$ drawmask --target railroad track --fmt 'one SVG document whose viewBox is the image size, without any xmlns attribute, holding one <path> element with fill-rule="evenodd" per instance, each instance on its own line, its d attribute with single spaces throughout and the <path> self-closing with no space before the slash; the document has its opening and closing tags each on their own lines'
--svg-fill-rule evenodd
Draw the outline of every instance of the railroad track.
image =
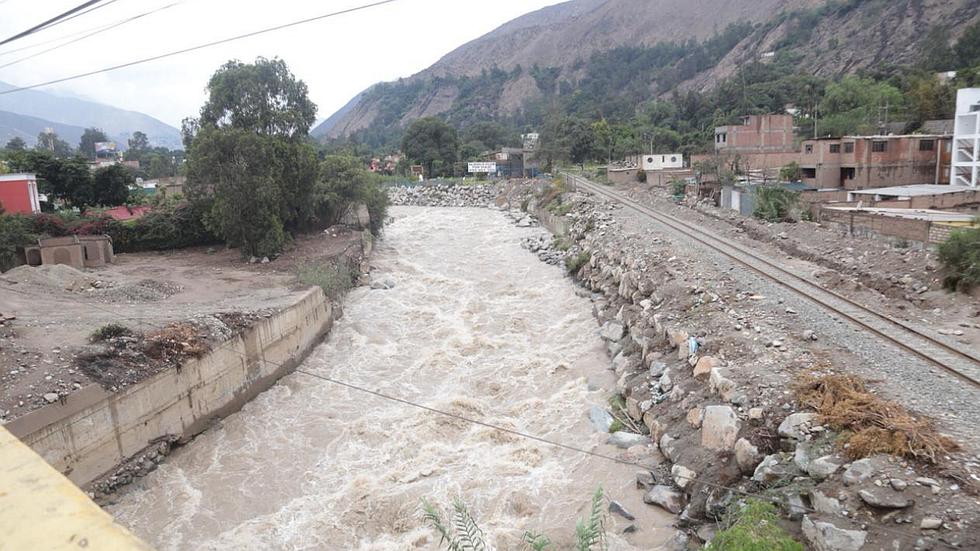
<svg viewBox="0 0 980 551">
<path fill-rule="evenodd" d="M 976 387 L 980 387 L 980 356 L 969 350 L 962 350 L 956 346 L 909 324 L 876 311 L 842 295 L 826 289 L 794 273 L 746 246 L 718 236 L 681 219 L 655 210 L 608 188 L 576 175 L 564 174 L 566 181 L 570 188 L 589 192 L 619 203 L 719 253 L 765 278 L 789 290 L 874 334 L 893 345 L 935 365 Z"/>
</svg>

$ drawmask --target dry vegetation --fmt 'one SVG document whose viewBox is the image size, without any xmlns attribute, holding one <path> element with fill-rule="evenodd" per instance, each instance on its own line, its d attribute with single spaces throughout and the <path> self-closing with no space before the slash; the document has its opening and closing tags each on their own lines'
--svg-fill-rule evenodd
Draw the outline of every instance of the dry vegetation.
<svg viewBox="0 0 980 551">
<path fill-rule="evenodd" d="M 147 357 L 163 361 L 168 361 L 186 357 L 199 357 L 208 351 L 208 346 L 205 338 L 199 334 L 191 324 L 173 323 L 161 329 L 147 334 L 144 341 L 143 350 Z"/>
<path fill-rule="evenodd" d="M 953 440 L 939 433 L 931 420 L 915 416 L 899 404 L 879 397 L 869 391 L 863 381 L 853 375 L 806 375 L 794 388 L 795 397 L 801 406 L 814 409 L 820 416 L 822 422 L 841 433 L 841 443 L 845 454 L 854 459 L 884 453 L 936 463 L 943 454 L 956 450 L 958 446 Z"/>
</svg>

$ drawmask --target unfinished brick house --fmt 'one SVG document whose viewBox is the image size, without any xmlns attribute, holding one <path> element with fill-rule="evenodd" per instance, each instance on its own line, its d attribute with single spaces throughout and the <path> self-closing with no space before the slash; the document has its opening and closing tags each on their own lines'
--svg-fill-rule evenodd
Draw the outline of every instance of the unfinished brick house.
<svg viewBox="0 0 980 551">
<path fill-rule="evenodd" d="M 821 189 L 863 189 L 918 184 L 948 184 L 951 146 L 952 140 L 950 135 L 884 135 L 880 136 L 846 136 L 842 138 L 827 138 L 806 140 L 802 142 L 799 156 L 803 182 L 809 186 Z"/>
<path fill-rule="evenodd" d="M 793 116 L 788 114 L 749 115 L 742 119 L 742 124 L 715 127 L 714 151 L 716 156 L 726 157 L 740 164 L 741 169 L 772 169 L 781 167 L 797 160 L 798 155 L 794 143 Z"/>
</svg>

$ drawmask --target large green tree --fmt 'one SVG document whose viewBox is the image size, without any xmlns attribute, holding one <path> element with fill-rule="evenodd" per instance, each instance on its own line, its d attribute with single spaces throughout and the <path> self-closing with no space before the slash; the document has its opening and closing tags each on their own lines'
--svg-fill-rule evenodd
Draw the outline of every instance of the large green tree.
<svg viewBox="0 0 980 551">
<path fill-rule="evenodd" d="M 307 140 L 309 128 L 315 120 L 316 107 L 308 98 L 306 85 L 294 77 L 283 61 L 260 58 L 252 65 L 233 61 L 221 66 L 208 83 L 208 99 L 198 120 L 185 120 L 182 126 L 186 145 L 190 144 L 187 172 L 187 191 L 192 200 L 209 204 L 208 227 L 232 245 L 240 247 L 243 256 L 269 256 L 280 252 L 288 231 L 308 227 L 315 222 L 314 207 L 311 200 L 317 176 L 316 153 Z"/>
<path fill-rule="evenodd" d="M 9 140 L 5 146 L 5 150 L 10 151 L 22 151 L 26 149 L 26 142 L 22 138 L 18 137 L 14 137 Z"/>
<path fill-rule="evenodd" d="M 129 139 L 127 144 L 128 146 L 125 156 L 125 160 L 133 160 L 141 162 L 144 162 L 146 155 L 150 149 L 150 146 L 148 138 L 146 134 L 140 131 L 135 131 Z"/>
<path fill-rule="evenodd" d="M 46 150 L 52 153 L 56 158 L 66 158 L 72 156 L 74 152 L 71 147 L 66 141 L 61 139 L 53 130 L 46 130 L 39 133 L 37 140 L 36 148 Z"/>
<path fill-rule="evenodd" d="M 406 130 L 402 140 L 402 150 L 409 158 L 425 167 L 426 173 L 429 177 L 451 175 L 451 170 L 459 155 L 459 143 L 456 130 L 437 117 L 426 117 L 414 121 Z"/>
<path fill-rule="evenodd" d="M 93 205 L 92 201 L 94 181 L 88 162 L 84 157 L 77 156 L 65 159 L 56 158 L 50 151 L 34 149 L 8 154 L 8 162 L 12 170 L 20 172 L 31 172 L 37 175 L 41 191 L 48 194 L 70 206 L 82 208 L 86 206 Z"/>
<path fill-rule="evenodd" d="M 95 144 L 99 142 L 106 142 L 108 139 L 104 131 L 95 127 L 85 129 L 82 136 L 81 136 L 78 149 L 80 154 L 85 156 L 90 160 L 94 160 L 96 157 Z"/>
<path fill-rule="evenodd" d="M 306 136 L 316 119 L 317 108 L 308 96 L 308 88 L 304 82 L 295 78 L 283 60 L 259 58 L 252 65 L 233 60 L 222 66 L 212 77 L 208 83 L 209 97 L 200 114 L 199 126 L 229 127 L 249 130 L 265 135 L 302 138 Z"/>
<path fill-rule="evenodd" d="M 94 173 L 90 190 L 79 190 L 84 194 L 78 197 L 79 201 L 87 205 L 112 207 L 124 204 L 129 200 L 132 185 L 136 182 L 133 173 L 124 165 L 117 164 L 97 169 Z"/>
</svg>

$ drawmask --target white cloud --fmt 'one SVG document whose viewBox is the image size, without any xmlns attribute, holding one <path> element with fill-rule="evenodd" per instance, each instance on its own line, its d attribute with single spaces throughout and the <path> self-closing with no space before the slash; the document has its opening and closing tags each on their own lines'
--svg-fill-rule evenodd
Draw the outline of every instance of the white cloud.
<svg viewBox="0 0 980 551">
<path fill-rule="evenodd" d="M 170 58 L 51 86 L 48 90 L 78 95 L 122 108 L 143 112 L 176 126 L 183 117 L 195 115 L 204 100 L 204 90 L 208 77 L 229 58 L 249 61 L 258 56 L 283 58 L 297 76 L 307 83 L 322 118 L 330 115 L 356 94 L 375 82 L 408 76 L 422 70 L 459 45 L 473 39 L 522 14 L 557 2 L 553 0 L 402 0 L 388 4 Z M 18 85 L 28 85 L 131 61 L 272 26 L 366 4 L 371 0 L 335 0 L 323 1 L 281 0 L 274 2 L 251 0 L 185 0 L 178 5 L 16 65 L 0 69 L 0 81 Z M 0 47 L 0 65 L 44 48 L 3 55 L 9 50 L 119 21 L 170 3 L 176 0 L 117 0 L 103 8 L 27 38 Z M 43 2 L 43 9 L 30 0 L 7 0 L 0 4 L 0 35 L 3 39 L 79 4 L 81 0 L 53 0 Z"/>
</svg>

